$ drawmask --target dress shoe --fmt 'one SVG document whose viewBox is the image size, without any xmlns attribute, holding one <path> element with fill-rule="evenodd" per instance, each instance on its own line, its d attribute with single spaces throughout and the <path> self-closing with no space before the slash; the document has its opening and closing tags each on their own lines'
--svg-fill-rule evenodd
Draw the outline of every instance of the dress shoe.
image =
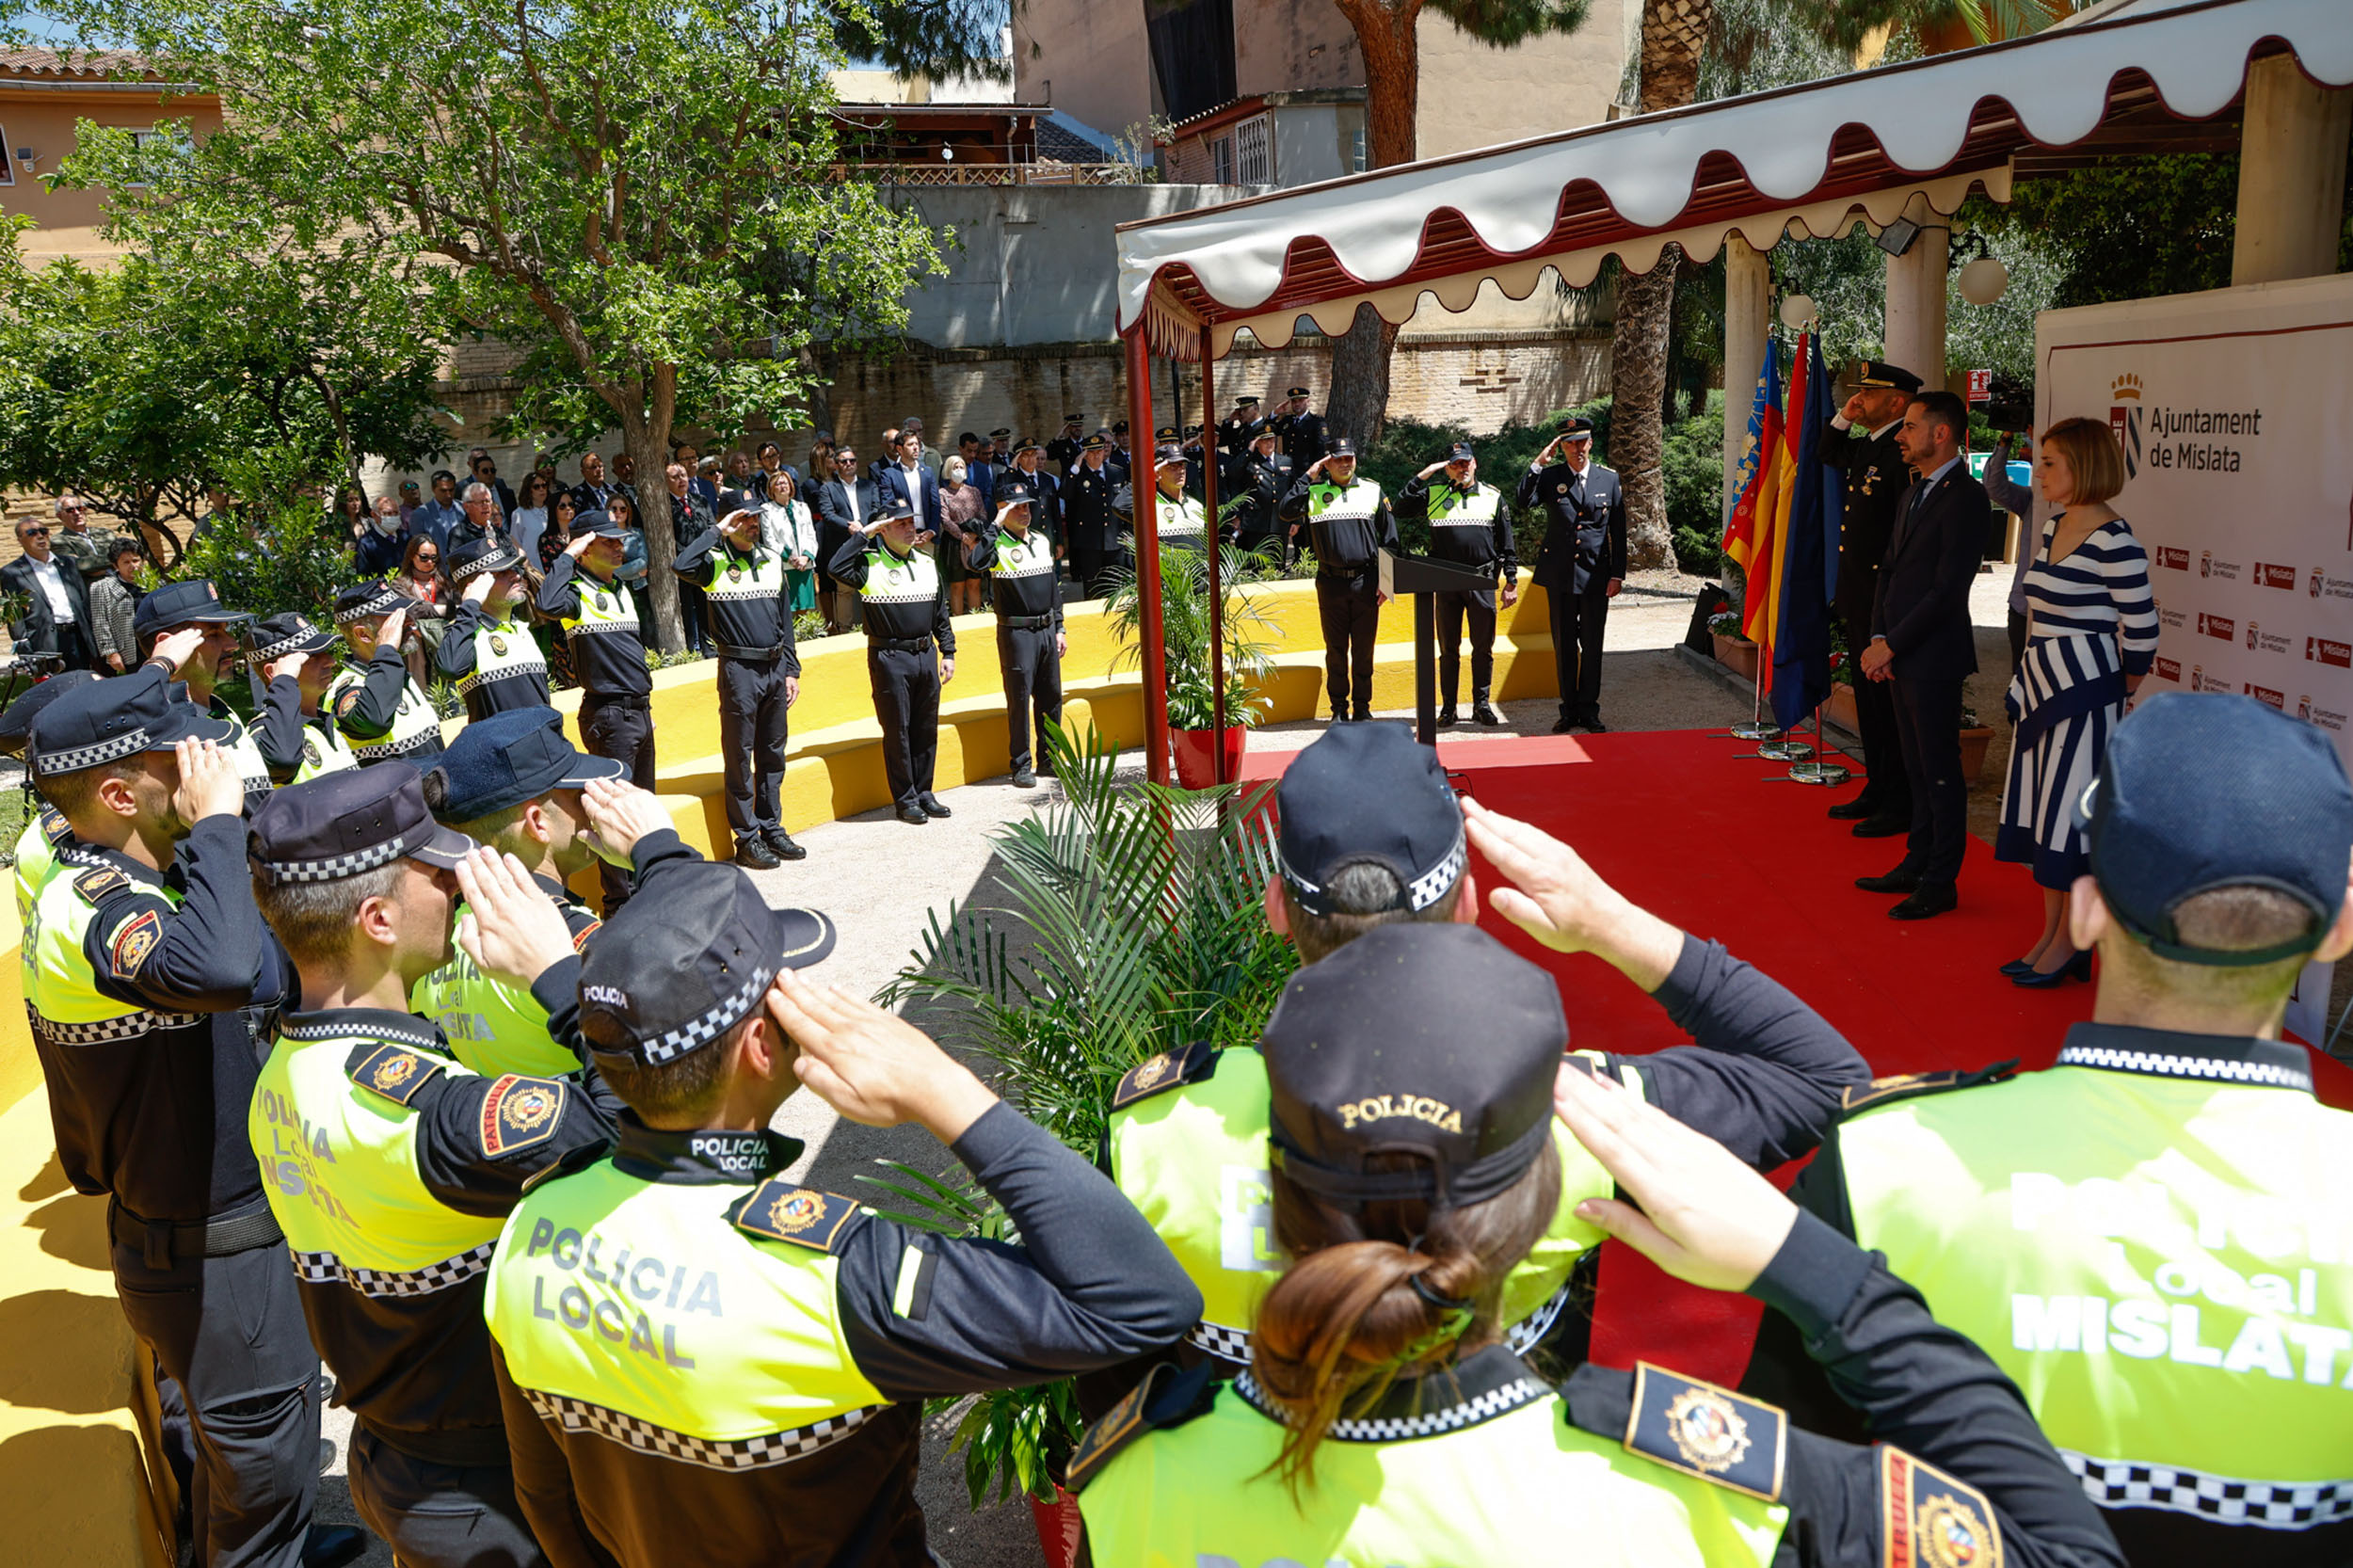
<svg viewBox="0 0 2353 1568">
<path fill-rule="evenodd" d="M 1922 920 L 1951 911 L 1958 906 L 1957 889 L 1951 883 L 1938 884 L 1922 884 L 1917 889 L 1888 911 L 1889 918 L 1901 920 Z"/>
<path fill-rule="evenodd" d="M 1435 718 L 1435 726 L 1442 728 L 1454 727 L 1460 723 L 1460 716 L 1457 709 L 1451 704 L 1440 710 Z"/>
<path fill-rule="evenodd" d="M 1575 727 L 1570 720 L 1566 718 L 1558 720 L 1549 732 L 1556 735 L 1571 733 Z"/>
<path fill-rule="evenodd" d="M 1911 824 L 1908 817 L 1901 818 L 1881 814 L 1858 823 L 1850 830 L 1851 836 L 1864 839 L 1888 838 L 1910 833 Z"/>
<path fill-rule="evenodd" d="M 1876 803 L 1866 796 L 1859 796 L 1855 799 L 1833 806 L 1829 808 L 1827 814 L 1831 819 L 1855 821 L 1866 820 L 1877 814 Z"/>
<path fill-rule="evenodd" d="M 1481 697 L 1474 702 L 1473 718 L 1480 726 L 1497 727 L 1504 723 L 1502 715 L 1487 699 Z"/>
<path fill-rule="evenodd" d="M 760 835 L 756 834 L 738 840 L 732 859 L 740 866 L 757 870 L 774 869 L 783 863 Z"/>
<path fill-rule="evenodd" d="M 901 822 L 915 825 L 921 825 L 927 823 L 930 819 L 920 808 L 916 806 L 904 806 L 898 808 L 896 815 Z"/>
<path fill-rule="evenodd" d="M 952 815 L 951 808 L 941 802 L 936 794 L 928 792 L 920 795 L 918 803 L 923 812 L 930 817 L 945 819 Z"/>
<path fill-rule="evenodd" d="M 1371 711 L 1368 708 L 1360 708 L 1354 712 L 1352 722 L 1369 722 L 1373 716 Z"/>
<path fill-rule="evenodd" d="M 1905 861 L 1884 874 L 1856 878 L 1854 886 L 1865 891 L 1879 894 L 1893 893 L 1909 894 L 1922 887 L 1922 873 L 1915 865 Z"/>
<path fill-rule="evenodd" d="M 798 844 L 779 824 L 763 827 L 760 836 L 769 848 L 784 861 L 796 861 L 806 858 L 808 851 Z"/>
<path fill-rule="evenodd" d="M 1034 788 L 1036 783 L 1036 774 L 1031 766 L 1023 765 L 1016 770 L 1012 776 L 1012 783 L 1016 788 L 1025 790 Z"/>
<path fill-rule="evenodd" d="M 302 1568 L 343 1568 L 363 1555 L 371 1544 L 371 1538 L 365 1530 L 348 1526 L 313 1525 L 309 1528 L 301 1555 Z"/>
<path fill-rule="evenodd" d="M 2081 950 L 2057 969 L 2045 971 L 2029 968 L 2025 973 L 2011 975 L 2012 984 L 2022 988 L 2056 988 L 2067 981 L 2089 982 L 2091 977 L 2092 953 L 2090 950 Z"/>
<path fill-rule="evenodd" d="M 1998 972 L 2007 978 L 2034 972 L 2034 965 L 2029 961 L 2022 959 L 2007 962 L 1999 967 Z"/>
<path fill-rule="evenodd" d="M 1586 732 L 1595 734 L 1609 733 L 1609 727 L 1596 716 L 1584 721 L 1580 728 Z"/>
</svg>

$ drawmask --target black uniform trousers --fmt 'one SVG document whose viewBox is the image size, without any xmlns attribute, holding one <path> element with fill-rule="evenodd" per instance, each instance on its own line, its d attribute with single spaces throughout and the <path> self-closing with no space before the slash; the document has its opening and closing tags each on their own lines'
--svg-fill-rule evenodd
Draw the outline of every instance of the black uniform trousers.
<svg viewBox="0 0 2353 1568">
<path fill-rule="evenodd" d="M 870 641 L 870 679 L 876 713 L 883 732 L 883 750 L 888 784 L 898 808 L 920 808 L 919 797 L 933 792 L 941 685 L 936 649 L 927 642 L 920 651 L 906 646 L 886 647 Z"/>
<path fill-rule="evenodd" d="M 313 1512 L 320 1434 L 319 1366 L 282 1240 L 219 1256 L 180 1256 L 167 1242 L 153 1258 L 146 1246 L 115 1241 L 111 1251 L 119 1300 L 133 1332 L 181 1391 L 196 1452 L 189 1517 L 196 1561 L 211 1568 L 298 1568 Z"/>
<path fill-rule="evenodd" d="M 1377 577 L 1369 569 L 1353 573 L 1319 571 L 1315 581 L 1325 649 L 1327 689 L 1335 718 L 1369 718 L 1379 605 Z"/>
<path fill-rule="evenodd" d="M 1468 618 L 1471 645 L 1473 701 L 1487 701 L 1491 692 L 1494 662 L 1493 652 L 1497 620 L 1494 591 L 1441 591 L 1434 595 L 1434 615 L 1437 648 L 1439 695 L 1442 708 L 1452 710 L 1456 705 L 1461 662 L 1460 639 L 1463 622 Z"/>
<path fill-rule="evenodd" d="M 1912 791 L 1897 727 L 1894 683 L 1864 679 L 1857 664 L 1853 689 L 1867 782 L 1858 799 L 1871 805 L 1873 816 L 1909 822 L 1912 814 Z M 1861 622 L 1842 616 L 1842 627 L 1851 660 L 1858 661 L 1870 643 L 1867 614 Z"/>
<path fill-rule="evenodd" d="M 709 653 L 708 614 L 704 589 L 697 585 L 681 582 L 679 585 L 679 606 L 683 641 L 688 649 L 701 653 Z"/>
<path fill-rule="evenodd" d="M 362 1521 L 390 1545 L 400 1568 L 543 1568 L 547 1561 L 516 1499 L 512 1468 L 505 1464 L 454 1465 L 427 1461 L 396 1448 L 361 1423 L 355 1423 L 348 1449 L 348 1478 L 353 1503 Z"/>
<path fill-rule="evenodd" d="M 1924 886 L 1950 886 L 1956 882 L 1965 851 L 1967 786 L 1961 775 L 1959 731 L 1963 682 L 1959 680 L 1908 680 L 1899 676 L 1879 685 L 1891 687 L 1903 762 L 1911 792 L 1910 828 L 1904 863 L 1919 871 Z"/>
<path fill-rule="evenodd" d="M 1560 587 L 1547 589 L 1550 629 L 1553 641 L 1561 717 L 1566 723 L 1598 723 L 1602 653 L 1608 604 L 1607 579 L 1595 570 L 1581 593 Z"/>
<path fill-rule="evenodd" d="M 779 791 L 788 737 L 787 677 L 781 655 L 760 661 L 722 655 L 718 661 L 721 740 L 728 825 L 739 841 L 750 838 L 760 829 L 779 826 Z"/>
<path fill-rule="evenodd" d="M 634 696 L 602 697 L 584 694 L 578 717 L 584 751 L 623 762 L 625 778 L 649 792 L 657 786 L 654 735 L 648 697 Z M 606 862 L 599 863 L 603 914 L 608 920 L 634 891 L 631 872 Z"/>
<path fill-rule="evenodd" d="M 1054 627 L 1015 628 L 1000 618 L 998 640 L 1007 715 L 1010 764 L 1016 772 L 1033 763 L 1032 723 L 1033 712 L 1038 731 L 1061 722 L 1063 695 L 1060 664 Z"/>
<path fill-rule="evenodd" d="M 1098 542 L 1074 537 L 1069 545 L 1068 563 L 1072 589 L 1069 597 L 1101 598 L 1096 585 L 1104 571 L 1105 550 Z"/>
</svg>

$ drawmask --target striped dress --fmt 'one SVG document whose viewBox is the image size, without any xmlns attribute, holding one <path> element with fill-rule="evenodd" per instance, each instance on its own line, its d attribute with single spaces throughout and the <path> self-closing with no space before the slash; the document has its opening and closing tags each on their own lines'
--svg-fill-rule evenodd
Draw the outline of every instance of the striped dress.
<svg viewBox="0 0 2353 1568">
<path fill-rule="evenodd" d="M 2060 562 L 2048 558 L 2059 515 L 2047 521 L 2025 585 L 2031 623 L 2025 654 L 2004 699 L 2016 726 L 1996 846 L 1997 858 L 2030 864 L 2037 884 L 2064 890 L 2088 869 L 2087 846 L 2074 820 L 2073 806 L 2099 770 L 2110 731 L 2122 717 L 2127 678 L 2151 670 L 2159 635 L 2144 548 L 2121 518 L 2101 525 Z"/>
</svg>

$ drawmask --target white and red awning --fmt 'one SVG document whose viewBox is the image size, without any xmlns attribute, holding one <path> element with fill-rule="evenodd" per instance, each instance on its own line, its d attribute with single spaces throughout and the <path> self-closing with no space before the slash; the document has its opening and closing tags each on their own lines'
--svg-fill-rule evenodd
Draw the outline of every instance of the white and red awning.
<svg viewBox="0 0 2353 1568">
<path fill-rule="evenodd" d="M 1553 269 L 1574 286 L 1589 282 L 1610 253 L 1645 271 L 1670 240 L 1704 260 L 1734 231 L 1762 248 L 1785 236 L 1836 233 L 1858 211 L 1878 225 L 1893 219 L 1914 193 L 1948 214 L 1975 188 L 2006 201 L 2014 176 L 2105 155 L 2235 148 L 2235 117 L 2249 59 L 2292 51 L 2307 75 L 2328 87 L 2353 85 L 2353 0 L 2120 0 L 2026 39 L 1383 170 L 1119 228 L 1119 328 L 1144 323 L 1155 352 L 1193 360 L 1207 327 L 1212 354 L 1223 356 L 1242 328 L 1270 346 L 1289 343 L 1302 315 L 1325 333 L 1342 332 L 1361 302 L 1401 323 L 1429 292 L 1448 310 L 1465 310 L 1485 280 L 1522 299 Z"/>
</svg>

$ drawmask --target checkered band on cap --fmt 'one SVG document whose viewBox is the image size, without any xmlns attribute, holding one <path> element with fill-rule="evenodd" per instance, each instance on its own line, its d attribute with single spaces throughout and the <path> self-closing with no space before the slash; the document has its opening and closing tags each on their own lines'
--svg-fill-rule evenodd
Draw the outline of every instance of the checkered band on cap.
<svg viewBox="0 0 2353 1568">
<path fill-rule="evenodd" d="M 391 863 L 407 852 L 407 835 L 387 842 L 322 859 L 276 861 L 255 858 L 273 883 L 306 883 L 328 881 L 359 875 Z M 434 829 L 429 824 L 419 830 L 423 836 L 420 841 L 429 840 Z"/>
<path fill-rule="evenodd" d="M 37 753 L 34 760 L 36 773 L 42 777 L 85 770 L 144 752 L 150 744 L 150 731 L 141 726 L 97 744 L 57 751 Z"/>
<path fill-rule="evenodd" d="M 94 1046 L 138 1038 L 162 1030 L 187 1028 L 206 1021 L 205 1015 L 139 1010 L 108 1019 L 76 1022 L 64 1022 L 46 1018 L 28 1003 L 26 1007 L 29 1026 L 36 1036 L 58 1047 Z"/>
<path fill-rule="evenodd" d="M 1361 1443 L 1387 1443 L 1435 1435 L 1472 1427 L 1552 1396 L 1552 1390 L 1531 1379 L 1518 1377 L 1500 1386 L 1459 1402 L 1408 1417 L 1342 1418 L 1333 1421 L 1325 1435 L 1336 1441 Z M 1256 1382 L 1251 1372 L 1243 1371 L 1233 1381 L 1233 1390 L 1255 1409 L 1279 1422 L 1286 1419 L 1285 1413 Z"/>
<path fill-rule="evenodd" d="M 344 1284 L 363 1295 L 378 1299 L 409 1298 L 433 1294 L 461 1284 L 486 1272 L 496 1247 L 493 1240 L 416 1271 L 388 1271 L 350 1266 L 331 1252 L 292 1251 L 298 1276 L 304 1283 L 315 1285 Z"/>
<path fill-rule="evenodd" d="M 454 568 L 450 575 L 454 583 L 466 582 L 476 576 L 513 568 L 522 562 L 520 552 L 511 549 L 504 549 L 484 555 Z"/>
<path fill-rule="evenodd" d="M 1467 866 L 1466 834 L 1459 828 L 1452 847 L 1432 868 L 1406 883 L 1404 890 L 1409 909 L 1417 913 L 1432 906 L 1455 885 Z M 1279 872 L 1305 903 L 1321 902 L 1325 888 L 1304 875 L 1281 855 L 1278 843 L 1277 856 Z"/>
<path fill-rule="evenodd" d="M 1559 1289 L 1528 1317 L 1506 1327 L 1507 1347 L 1515 1354 L 1524 1355 L 1541 1342 L 1570 1301 L 1573 1291 L 1573 1283 L 1565 1280 Z"/>
<path fill-rule="evenodd" d="M 2203 1055 L 2137 1051 L 2105 1047 L 2070 1045 L 2063 1048 L 2057 1060 L 2057 1065 L 2091 1067 L 2146 1075 L 2265 1085 L 2313 1092 L 2314 1084 L 2310 1073 L 2278 1064 Z"/>
<path fill-rule="evenodd" d="M 710 1439 L 676 1431 L 627 1414 L 575 1399 L 525 1388 L 536 1414 L 571 1432 L 589 1432 L 636 1451 L 728 1472 L 776 1466 L 804 1458 L 846 1438 L 887 1405 L 856 1408 L 796 1429 L 738 1440 Z"/>
<path fill-rule="evenodd" d="M 632 1054 L 650 1065 L 663 1064 L 714 1039 L 751 1011 L 775 977 L 775 970 L 767 968 L 754 969 L 745 983 L 699 1016 L 622 1054 Z"/>
<path fill-rule="evenodd" d="M 267 644 L 258 646 L 253 649 L 252 658 L 257 662 L 266 662 L 302 643 L 326 634 L 306 619 L 296 617 L 295 630 L 286 636 Z"/>
<path fill-rule="evenodd" d="M 1229 1362 L 1245 1365 L 1249 1362 L 1251 1353 L 1251 1336 L 1249 1331 L 1201 1320 L 1186 1333 L 1187 1341 L 1210 1354 Z"/>
<path fill-rule="evenodd" d="M 355 757 L 362 761 L 373 761 L 405 756 L 430 746 L 439 737 L 440 731 L 437 726 L 419 731 L 404 739 L 388 738 L 376 743 L 353 744 L 352 749 Z"/>
<path fill-rule="evenodd" d="M 408 601 L 405 598 L 388 586 L 379 585 L 377 593 L 362 602 L 336 613 L 335 621 L 340 626 L 351 624 L 360 620 L 388 614 L 404 607 Z"/>
<path fill-rule="evenodd" d="M 2149 1508 L 2187 1514 L 2229 1525 L 2281 1530 L 2299 1530 L 2353 1520 L 2353 1480 L 2273 1482 L 2221 1477 L 2172 1466 L 2096 1458 L 2062 1448 L 2059 1456 L 2080 1480 L 2089 1497 L 2097 1505 L 2108 1509 Z"/>
</svg>

